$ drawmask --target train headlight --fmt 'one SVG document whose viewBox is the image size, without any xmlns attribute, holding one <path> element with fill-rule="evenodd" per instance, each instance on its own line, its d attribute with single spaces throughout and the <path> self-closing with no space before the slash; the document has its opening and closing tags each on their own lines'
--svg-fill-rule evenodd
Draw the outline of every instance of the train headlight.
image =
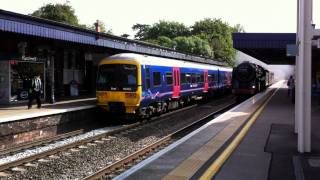
<svg viewBox="0 0 320 180">
<path fill-rule="evenodd" d="M 255 88 L 255 85 L 253 85 L 252 88 Z"/>
<path fill-rule="evenodd" d="M 106 92 L 99 92 L 101 93 L 97 93 L 98 100 L 103 100 L 107 99 L 108 95 Z"/>
<path fill-rule="evenodd" d="M 125 93 L 125 98 L 136 98 L 137 97 L 136 93 Z"/>
</svg>

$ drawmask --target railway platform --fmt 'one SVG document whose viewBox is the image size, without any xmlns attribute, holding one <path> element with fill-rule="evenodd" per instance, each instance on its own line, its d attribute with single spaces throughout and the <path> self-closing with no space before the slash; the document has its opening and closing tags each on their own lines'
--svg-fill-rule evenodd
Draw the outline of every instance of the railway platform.
<svg viewBox="0 0 320 180">
<path fill-rule="evenodd" d="M 27 109 L 27 105 L 9 106 L 4 106 L 0 107 L 0 123 L 6 123 L 6 122 L 22 120 L 32 118 L 51 115 L 64 113 L 74 111 L 93 108 L 96 107 L 96 98 L 86 98 L 82 99 L 70 100 L 60 101 L 54 104 L 47 104 L 49 103 L 42 104 L 42 108 L 38 109 L 37 109 L 35 104 L 32 109 Z"/>
<path fill-rule="evenodd" d="M 265 92 L 258 94 L 213 120 L 196 131 L 179 140 L 116 177 L 115 179 L 210 179 L 225 180 L 270 179 L 274 180 L 287 179 L 304 179 L 309 180 L 320 179 L 320 156 L 318 156 L 320 149 L 319 139 L 320 137 L 320 132 L 313 131 L 312 144 L 313 146 L 312 153 L 299 154 L 296 149 L 297 141 L 297 137 L 294 131 L 294 106 L 287 94 L 286 83 L 282 81 L 275 84 Z M 313 128 L 319 127 L 320 118 L 320 111 L 316 106 L 313 110 Z"/>
<path fill-rule="evenodd" d="M 0 107 L 0 150 L 11 148 L 17 145 L 39 139 L 46 138 L 69 132 L 80 128 L 84 124 L 89 122 L 96 113 L 97 110 L 96 105 L 96 98 L 83 98 L 85 99 L 68 100 L 60 101 L 54 104 L 42 104 L 42 108 L 38 109 L 34 105 L 32 109 L 27 109 L 27 105 L 9 106 L 5 107 L 5 106 Z"/>
</svg>

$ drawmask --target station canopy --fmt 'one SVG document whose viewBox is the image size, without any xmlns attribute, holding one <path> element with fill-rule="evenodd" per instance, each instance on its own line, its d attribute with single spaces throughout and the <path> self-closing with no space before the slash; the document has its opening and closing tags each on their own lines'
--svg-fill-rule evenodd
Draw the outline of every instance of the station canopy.
<svg viewBox="0 0 320 180">
<path fill-rule="evenodd" d="M 292 45 L 296 43 L 296 33 L 233 33 L 233 47 L 238 50 L 253 57 L 262 61 L 267 64 L 295 64 L 295 57 L 288 57 L 286 54 L 287 45 Z"/>
</svg>

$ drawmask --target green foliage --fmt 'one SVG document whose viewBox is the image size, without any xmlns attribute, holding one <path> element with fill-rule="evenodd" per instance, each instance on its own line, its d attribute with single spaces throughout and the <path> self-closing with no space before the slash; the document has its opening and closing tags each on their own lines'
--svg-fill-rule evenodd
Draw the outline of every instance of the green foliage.
<svg viewBox="0 0 320 180">
<path fill-rule="evenodd" d="M 174 38 L 180 36 L 187 36 L 191 33 L 190 32 L 189 28 L 184 25 L 184 24 L 176 22 L 162 21 L 158 22 L 160 23 L 155 23 L 149 30 L 147 34 L 147 39 L 154 39 L 160 36 L 165 36 L 169 38 Z"/>
<path fill-rule="evenodd" d="M 224 22 L 220 19 L 210 19 L 208 18 L 197 22 L 192 26 L 190 28 L 181 23 L 176 22 L 162 21 L 158 23 L 153 24 L 152 26 L 144 24 L 137 24 L 133 26 L 133 30 L 137 31 L 135 38 L 139 40 L 143 40 L 147 42 L 171 48 L 174 48 L 179 51 L 214 58 L 222 59 L 229 64 L 232 65 L 234 64 L 234 59 L 236 52 L 233 48 L 232 41 L 232 32 L 244 32 L 244 28 L 239 24 L 238 24 L 233 27 Z"/>
<path fill-rule="evenodd" d="M 177 50 L 188 53 L 195 54 L 202 56 L 206 56 L 209 57 L 212 55 L 212 51 L 211 48 L 206 40 L 204 40 L 196 36 L 191 36 L 187 37 L 185 36 L 182 36 L 174 38 L 174 40 L 176 43 L 176 50 Z"/>
<path fill-rule="evenodd" d="M 76 26 L 80 25 L 79 24 L 79 22 L 74 10 L 70 5 L 66 4 L 55 4 L 55 5 L 50 3 L 41 7 L 30 15 L 42 18 L 60 22 Z"/>
<path fill-rule="evenodd" d="M 134 31 L 138 31 L 137 32 L 135 35 L 135 39 L 142 40 L 147 40 L 146 38 L 148 31 L 149 33 L 150 25 L 142 24 L 135 24 L 135 26 L 134 24 L 132 28 Z"/>
<path fill-rule="evenodd" d="M 176 41 L 173 40 L 165 36 L 161 36 L 159 37 L 158 38 L 158 43 L 159 45 L 171 48 L 175 48 L 176 44 L 177 45 Z"/>
<path fill-rule="evenodd" d="M 64 23 L 67 24 L 91 30 L 95 30 L 95 26 L 94 24 L 90 25 L 79 24 L 79 22 L 78 18 L 75 14 L 75 12 L 73 8 L 67 3 L 63 4 L 53 4 L 49 3 L 41 7 L 37 10 L 32 13 L 31 15 L 33 16 L 51 20 Z M 103 21 L 99 21 L 100 23 L 100 30 L 101 32 L 109 34 L 113 34 L 111 29 L 107 29 L 105 24 Z"/>
<path fill-rule="evenodd" d="M 171 39 L 180 36 L 188 36 L 190 33 L 190 29 L 183 24 L 182 23 L 166 21 L 159 21 L 159 23 L 156 23 L 151 26 L 150 25 L 142 24 L 135 24 L 132 28 L 133 30 L 137 32 L 135 36 L 136 39 L 141 40 L 156 39 L 161 36 L 167 37 Z"/>
<path fill-rule="evenodd" d="M 196 22 L 192 28 L 192 34 L 197 35 L 202 38 L 207 40 L 211 47 L 213 51 L 213 57 L 215 58 L 222 59 L 226 61 L 230 64 L 232 64 L 232 60 L 234 59 L 236 52 L 234 48 L 233 50 L 232 39 L 232 34 L 235 30 L 234 27 L 229 26 L 228 24 L 219 19 L 205 19 L 200 21 Z"/>
<path fill-rule="evenodd" d="M 119 37 L 127 38 L 131 35 L 124 33 L 126 34 L 123 34 Z"/>
</svg>

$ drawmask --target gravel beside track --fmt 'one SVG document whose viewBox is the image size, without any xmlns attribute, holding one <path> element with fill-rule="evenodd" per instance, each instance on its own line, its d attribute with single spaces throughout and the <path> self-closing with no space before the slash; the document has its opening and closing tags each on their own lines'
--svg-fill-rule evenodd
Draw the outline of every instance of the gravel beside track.
<svg viewBox="0 0 320 180">
<path fill-rule="evenodd" d="M 25 171 L 12 173 L 12 175 L 2 179 L 81 179 L 97 171 L 107 165 L 119 160 L 140 149 L 155 142 L 165 136 L 187 125 L 194 121 L 203 117 L 212 112 L 221 108 L 234 101 L 232 97 L 216 100 L 206 104 L 161 118 L 161 119 L 147 124 L 138 128 L 123 132 L 88 145 L 72 149 L 66 152 L 61 152 L 50 158 L 46 158 L 47 162 L 39 161 L 31 163 L 36 167 L 22 166 Z"/>
</svg>

